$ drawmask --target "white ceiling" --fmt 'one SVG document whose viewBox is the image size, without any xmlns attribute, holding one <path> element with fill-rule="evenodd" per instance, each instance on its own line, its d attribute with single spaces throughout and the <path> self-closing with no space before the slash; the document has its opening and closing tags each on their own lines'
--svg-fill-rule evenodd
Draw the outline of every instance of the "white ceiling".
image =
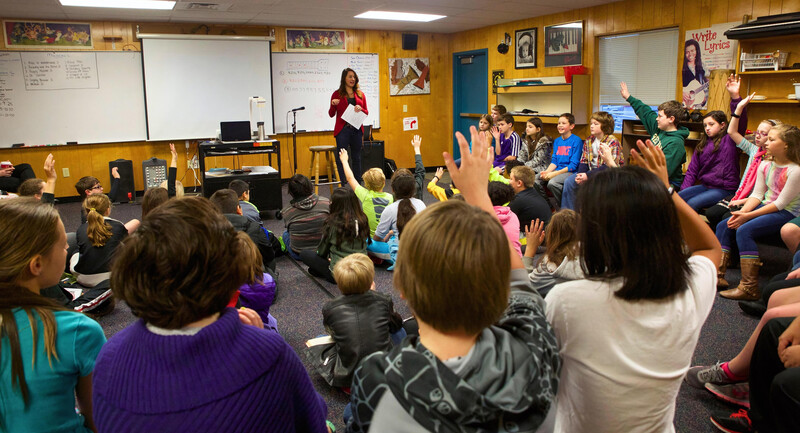
<svg viewBox="0 0 800 433">
<path fill-rule="evenodd" d="M 453 33 L 532 17 L 545 15 L 608 3 L 617 0 L 567 0 L 563 1 L 541 0 L 336 0 L 180 0 L 173 11 L 148 11 L 124 9 L 73 7 L 63 7 L 58 0 L 0 0 L 0 17 L 62 21 L 110 21 L 233 24 L 356 29 L 369 29 L 442 33 Z M 429 23 L 417 23 L 356 19 L 352 17 L 368 10 L 376 10 L 440 14 L 448 17 Z M 219 5 L 217 10 L 186 9 L 191 3 Z"/>
</svg>

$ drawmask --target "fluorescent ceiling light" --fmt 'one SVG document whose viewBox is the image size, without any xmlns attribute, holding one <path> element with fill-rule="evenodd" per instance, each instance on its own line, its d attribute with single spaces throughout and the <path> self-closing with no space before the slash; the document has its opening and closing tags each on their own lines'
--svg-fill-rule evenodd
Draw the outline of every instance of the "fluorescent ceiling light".
<svg viewBox="0 0 800 433">
<path fill-rule="evenodd" d="M 108 8 L 150 9 L 165 10 L 170 10 L 174 8 L 176 1 L 142 0 L 60 0 L 60 3 L 64 6 L 93 7 Z"/>
<path fill-rule="evenodd" d="M 368 11 L 354 17 L 355 18 L 389 20 L 421 22 L 429 22 L 443 18 L 447 16 L 440 15 L 400 12 L 378 11 Z"/>
</svg>

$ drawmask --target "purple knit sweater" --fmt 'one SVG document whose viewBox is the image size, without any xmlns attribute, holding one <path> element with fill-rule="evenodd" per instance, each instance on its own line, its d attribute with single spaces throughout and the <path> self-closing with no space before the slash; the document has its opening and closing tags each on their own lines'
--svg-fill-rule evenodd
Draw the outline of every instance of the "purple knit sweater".
<svg viewBox="0 0 800 433">
<path fill-rule="evenodd" d="M 227 307 L 217 321 L 191 336 L 181 335 L 163 336 L 150 332 L 142 319 L 119 332 L 102 348 L 95 365 L 93 381 L 94 420 L 100 432 L 143 432 L 148 431 L 171 432 L 327 432 L 325 421 L 326 405 L 314 389 L 304 367 L 290 346 L 276 333 L 241 324 L 235 310 Z"/>
<path fill-rule="evenodd" d="M 699 183 L 709 188 L 734 191 L 738 188 L 740 180 L 739 171 L 739 153 L 736 145 L 727 133 L 720 141 L 719 149 L 714 151 L 713 140 L 708 140 L 702 153 L 695 152 L 687 169 L 681 188 L 684 189 Z M 745 109 L 740 117 L 738 131 L 741 135 L 745 134 L 747 127 L 747 110 Z M 736 107 L 741 99 L 731 99 L 731 112 L 735 111 Z"/>
</svg>

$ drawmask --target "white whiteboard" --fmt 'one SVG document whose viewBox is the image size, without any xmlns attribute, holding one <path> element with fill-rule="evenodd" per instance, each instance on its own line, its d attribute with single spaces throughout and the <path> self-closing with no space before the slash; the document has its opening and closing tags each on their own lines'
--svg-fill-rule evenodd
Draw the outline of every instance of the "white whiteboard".
<svg viewBox="0 0 800 433">
<path fill-rule="evenodd" d="M 249 98 L 255 96 L 263 98 L 268 102 L 261 109 L 267 135 L 273 134 L 272 115 L 272 95 L 270 73 L 270 42 L 266 40 L 218 39 L 154 39 L 142 38 L 143 47 L 148 129 L 148 140 L 177 140 L 211 138 L 215 137 L 222 121 L 250 121 L 250 109 Z M 254 121 L 260 118 L 254 111 Z M 254 122 L 250 131 L 257 129 Z"/>
<path fill-rule="evenodd" d="M 342 70 L 349 67 L 356 71 L 359 78 L 359 86 L 367 98 L 368 116 L 364 123 L 380 127 L 379 59 L 378 54 L 340 53 L 273 53 L 272 77 L 274 102 L 274 121 L 276 134 L 291 132 L 291 116 L 288 111 L 305 105 L 305 110 L 297 112 L 297 129 L 308 131 L 333 131 L 336 119 L 329 117 L 328 112 L 332 93 L 339 88 Z"/>
<path fill-rule="evenodd" d="M 141 53 L 135 52 L 0 52 L 0 147 L 8 147 L 18 142 L 26 145 L 63 144 L 68 142 L 91 143 L 138 141 L 146 139 L 146 131 L 141 60 Z"/>
</svg>

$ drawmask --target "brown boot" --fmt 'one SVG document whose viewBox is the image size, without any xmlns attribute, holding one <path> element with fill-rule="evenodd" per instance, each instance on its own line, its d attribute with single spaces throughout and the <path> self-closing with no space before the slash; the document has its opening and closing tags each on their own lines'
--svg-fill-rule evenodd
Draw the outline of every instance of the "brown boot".
<svg viewBox="0 0 800 433">
<path fill-rule="evenodd" d="M 718 282 L 717 286 L 718 290 L 725 289 L 729 288 L 729 282 L 725 281 L 725 276 L 727 268 L 728 267 L 730 258 L 729 253 L 723 250 L 722 255 L 721 263 L 718 268 Z"/>
<path fill-rule="evenodd" d="M 727 290 L 720 292 L 721 296 L 729 299 L 740 300 L 750 300 L 752 301 L 760 299 L 760 292 L 758 284 L 758 273 L 762 263 L 757 259 L 746 259 L 742 258 L 740 261 L 741 267 L 741 272 L 742 276 L 739 284 L 736 288 Z"/>
</svg>

